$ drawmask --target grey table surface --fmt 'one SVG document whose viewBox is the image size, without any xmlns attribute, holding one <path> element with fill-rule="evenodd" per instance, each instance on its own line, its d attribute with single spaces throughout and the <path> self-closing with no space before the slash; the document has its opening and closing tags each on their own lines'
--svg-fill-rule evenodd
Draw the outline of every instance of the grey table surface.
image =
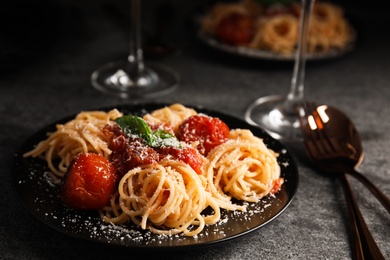
<svg viewBox="0 0 390 260">
<path fill-rule="evenodd" d="M 0 80 L 0 166 L 1 170 L 0 223 L 0 259 L 107 259 L 140 257 L 144 258 L 198 259 L 352 259 L 352 254 L 345 200 L 338 182 L 333 178 L 319 174 L 311 165 L 304 152 L 302 143 L 283 143 L 290 149 L 298 165 L 300 182 L 296 196 L 286 211 L 269 224 L 247 235 L 222 244 L 200 249 L 175 252 L 156 252 L 152 249 L 142 253 L 132 250 L 80 240 L 58 232 L 35 219 L 19 201 L 11 185 L 11 176 L 14 154 L 27 138 L 46 125 L 64 117 L 89 109 L 138 102 L 160 102 L 199 105 L 242 118 L 246 107 L 258 97 L 273 94 L 286 94 L 289 88 L 293 64 L 289 62 L 269 62 L 261 60 L 244 59 L 211 50 L 198 42 L 191 29 L 191 19 L 204 1 L 144 1 L 143 20 L 152 21 L 154 11 L 160 3 L 168 3 L 173 5 L 172 25 L 166 33 L 167 42 L 178 45 L 180 50 L 157 60 L 176 70 L 181 78 L 180 85 L 173 93 L 147 100 L 121 99 L 101 94 L 91 86 L 90 75 L 99 66 L 116 59 L 123 59 L 127 56 L 128 37 L 126 26 L 126 1 L 73 1 L 49 0 L 31 3 L 27 1 L 2 2 L 1 42 L 2 46 Z M 337 106 L 352 118 L 361 134 L 365 153 L 364 159 L 359 169 L 386 194 L 390 196 L 390 47 L 389 15 L 385 7 L 339 1 L 346 6 L 347 13 L 354 23 L 359 36 L 355 50 L 342 58 L 325 61 L 308 62 L 306 74 L 306 96 L 318 102 Z M 360 208 L 377 243 L 386 258 L 390 260 L 390 216 L 364 186 L 355 180 L 349 178 Z M 108 4 L 121 7 L 115 20 L 107 12 Z M 152 25 L 145 29 L 152 31 Z M 149 56 L 147 60 L 157 59 Z"/>
</svg>

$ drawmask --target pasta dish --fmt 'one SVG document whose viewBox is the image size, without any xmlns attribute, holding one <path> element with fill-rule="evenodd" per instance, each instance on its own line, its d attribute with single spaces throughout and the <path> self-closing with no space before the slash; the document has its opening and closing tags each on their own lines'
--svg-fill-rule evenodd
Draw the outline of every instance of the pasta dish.
<svg viewBox="0 0 390 260">
<path fill-rule="evenodd" d="M 252 0 L 241 0 L 234 3 L 216 3 L 201 20 L 201 32 L 211 37 L 224 44 L 268 51 L 282 55 L 290 55 L 294 53 L 297 46 L 299 27 L 299 18 L 302 6 L 298 3 L 265 5 L 260 1 Z M 327 2 L 315 1 L 311 18 L 308 42 L 308 53 L 324 53 L 336 49 L 343 49 L 354 40 L 354 33 L 340 6 Z"/>
<path fill-rule="evenodd" d="M 203 114 L 180 104 L 174 104 L 151 112 L 141 117 L 130 115 L 124 115 L 116 109 L 109 111 L 85 111 L 80 113 L 73 119 L 63 124 L 58 124 L 55 131 L 51 133 L 32 150 L 24 154 L 25 157 L 36 157 L 45 159 L 54 179 L 58 179 L 58 190 L 61 198 L 66 206 L 78 210 L 94 210 L 99 212 L 102 221 L 118 225 L 129 223 L 133 223 L 156 234 L 195 236 L 201 232 L 206 225 L 216 224 L 221 219 L 221 210 L 236 211 L 246 211 L 246 203 L 255 203 L 265 196 L 271 196 L 279 191 L 283 182 L 277 160 L 278 154 L 266 147 L 262 139 L 255 136 L 248 129 L 230 129 L 221 119 Z"/>
</svg>

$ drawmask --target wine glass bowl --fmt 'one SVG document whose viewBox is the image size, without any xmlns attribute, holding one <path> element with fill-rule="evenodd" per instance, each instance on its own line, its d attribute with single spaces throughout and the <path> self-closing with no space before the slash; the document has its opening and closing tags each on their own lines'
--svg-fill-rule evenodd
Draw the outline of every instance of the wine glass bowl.
<svg viewBox="0 0 390 260">
<path fill-rule="evenodd" d="M 296 139 L 301 137 L 300 124 L 299 120 L 297 117 L 296 108 L 302 105 L 303 100 L 297 100 L 296 102 L 288 101 L 287 97 L 275 95 L 271 96 L 260 97 L 247 108 L 245 115 L 245 120 L 252 125 L 258 125 L 263 127 L 274 139 Z"/>
<path fill-rule="evenodd" d="M 173 90 L 178 86 L 179 80 L 178 74 L 172 69 L 165 65 L 157 63 L 144 63 L 143 50 L 141 43 L 141 38 L 140 25 L 141 21 L 140 16 L 140 0 L 131 0 L 130 17 L 130 29 L 129 52 L 127 60 L 111 62 L 99 68 L 92 73 L 91 78 L 91 84 L 98 90 L 118 97 L 127 98 L 150 97 L 165 94 Z"/>
</svg>

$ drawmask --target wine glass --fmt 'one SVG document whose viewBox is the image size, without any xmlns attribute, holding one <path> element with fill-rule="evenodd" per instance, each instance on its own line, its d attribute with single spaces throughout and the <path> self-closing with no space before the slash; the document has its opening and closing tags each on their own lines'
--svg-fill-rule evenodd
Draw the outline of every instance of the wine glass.
<svg viewBox="0 0 390 260">
<path fill-rule="evenodd" d="M 176 88 L 179 82 L 179 76 L 174 70 L 164 65 L 157 63 L 144 63 L 143 50 L 141 46 L 141 36 L 140 0 L 131 0 L 130 13 L 131 21 L 129 47 L 129 54 L 127 60 L 123 60 L 111 62 L 99 68 L 92 73 L 91 80 L 92 85 L 97 89 L 103 92 L 124 98 L 145 97 L 155 96 L 164 94 Z"/>
<path fill-rule="evenodd" d="M 245 113 L 245 120 L 250 124 L 259 126 L 266 130 L 271 136 L 277 139 L 299 140 L 301 135 L 300 126 L 297 110 L 305 101 L 304 94 L 304 81 L 305 75 L 306 53 L 308 40 L 309 26 L 312 9 L 315 0 L 302 0 L 302 10 L 299 23 L 299 34 L 297 47 L 295 55 L 295 61 L 290 90 L 287 96 L 280 96 L 276 95 L 270 96 L 260 97 L 248 107 Z"/>
</svg>

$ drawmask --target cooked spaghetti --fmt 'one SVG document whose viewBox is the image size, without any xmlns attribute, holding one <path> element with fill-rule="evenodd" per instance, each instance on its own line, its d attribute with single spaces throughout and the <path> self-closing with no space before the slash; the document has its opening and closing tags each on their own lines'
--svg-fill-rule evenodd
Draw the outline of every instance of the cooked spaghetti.
<svg viewBox="0 0 390 260">
<path fill-rule="evenodd" d="M 64 124 L 59 124 L 56 126 L 57 130 L 53 133 L 50 133 L 47 139 L 41 142 L 31 151 L 23 155 L 26 157 L 30 156 L 35 157 L 42 157 L 46 160 L 51 171 L 58 177 L 63 177 L 65 174 L 74 156 L 80 153 L 84 153 L 93 152 L 108 158 L 112 151 L 108 147 L 108 142 L 107 138 L 102 132 L 103 127 L 108 123 L 123 115 L 118 110 L 114 109 L 108 112 L 98 111 L 87 111 L 79 113 L 74 119 Z M 56 167 L 54 161 L 59 158 L 60 160 Z"/>
<path fill-rule="evenodd" d="M 115 192 L 106 197 L 110 202 L 100 210 L 100 217 L 105 223 L 124 224 L 131 222 L 143 229 L 150 229 L 154 234 L 195 236 L 201 232 L 205 226 L 217 223 L 221 216 L 220 209 L 246 211 L 246 204 L 239 201 L 256 202 L 263 197 L 277 192 L 282 182 L 276 153 L 266 147 L 262 140 L 254 135 L 248 130 L 237 129 L 229 130 L 227 140 L 218 141 L 212 149 L 203 155 L 196 150 L 197 142 L 186 143 L 182 140 L 179 146 L 149 146 L 135 131 L 128 135 L 118 120 L 125 117 L 117 109 L 106 113 L 101 111 L 82 112 L 72 120 L 62 125 L 57 125 L 57 131 L 49 135 L 47 140 L 41 142 L 31 151 L 24 156 L 41 157 L 46 160 L 50 169 L 65 182 L 71 175 L 68 170 L 75 170 L 73 177 L 83 167 L 73 167 L 72 160 L 77 154 L 96 153 L 105 158 L 117 168 L 118 180 Z M 144 116 L 145 120 L 140 118 L 129 118 L 150 124 L 164 124 L 177 129 L 191 118 L 198 116 L 202 121 L 215 122 L 216 118 L 209 118 L 205 115 L 199 116 L 195 110 L 178 104 L 154 111 Z M 95 158 L 89 158 L 90 162 L 103 162 Z M 60 161 L 58 169 L 54 165 L 55 159 Z M 189 120 L 193 122 L 185 127 L 190 127 L 196 120 Z M 210 127 L 214 133 L 216 125 Z M 156 132 L 152 132 L 153 137 L 157 136 Z M 175 126 L 170 125 L 171 120 Z M 141 125 L 137 125 L 138 131 Z"/>
<path fill-rule="evenodd" d="M 220 211 L 218 206 L 211 197 L 209 193 L 203 188 L 202 180 L 193 169 L 183 162 L 174 160 L 163 160 L 158 164 L 150 164 L 135 168 L 131 170 L 121 179 L 118 189 L 118 203 L 115 203 L 110 207 L 105 208 L 102 212 L 103 221 L 117 223 L 122 223 L 130 219 L 136 224 L 144 229 L 148 228 L 157 234 L 169 234 L 169 235 L 181 233 L 188 236 L 192 236 L 197 234 L 203 229 L 206 224 L 214 224 L 220 219 Z M 214 214 L 206 216 L 202 215 L 202 211 L 209 206 L 213 208 Z M 118 212 L 118 204 L 120 208 Z"/>
<path fill-rule="evenodd" d="M 228 141 L 212 150 L 207 156 L 208 162 L 205 170 L 205 174 L 207 179 L 208 188 L 216 199 L 220 207 L 230 210 L 246 210 L 241 206 L 231 204 L 231 197 L 239 200 L 251 202 L 257 202 L 263 197 L 269 194 L 280 177 L 280 168 L 276 160 L 277 154 L 266 147 L 262 140 L 255 136 L 248 130 L 235 129 L 231 131 Z"/>
<path fill-rule="evenodd" d="M 313 10 L 310 29 L 309 33 L 308 46 L 308 52 L 321 51 L 325 52 L 333 48 L 341 48 L 347 44 L 351 40 L 352 34 L 351 28 L 347 21 L 344 17 L 343 10 L 339 6 L 329 3 L 323 3 L 319 2 L 314 5 Z"/>
<path fill-rule="evenodd" d="M 259 19 L 258 24 L 258 30 L 250 44 L 250 47 L 255 48 L 273 51 L 274 52 L 284 54 L 291 54 L 295 49 L 297 43 L 298 31 L 298 22 L 297 18 L 290 14 L 283 14 L 265 19 Z"/>
<path fill-rule="evenodd" d="M 177 129 L 180 124 L 187 118 L 193 115 L 196 115 L 197 113 L 194 109 L 185 107 L 181 104 L 173 104 L 168 107 L 165 107 L 161 109 L 156 110 L 149 114 L 144 115 L 144 120 L 148 122 L 150 124 L 161 124 L 161 123 L 165 124 L 170 125 L 175 133 L 177 132 Z"/>
</svg>

